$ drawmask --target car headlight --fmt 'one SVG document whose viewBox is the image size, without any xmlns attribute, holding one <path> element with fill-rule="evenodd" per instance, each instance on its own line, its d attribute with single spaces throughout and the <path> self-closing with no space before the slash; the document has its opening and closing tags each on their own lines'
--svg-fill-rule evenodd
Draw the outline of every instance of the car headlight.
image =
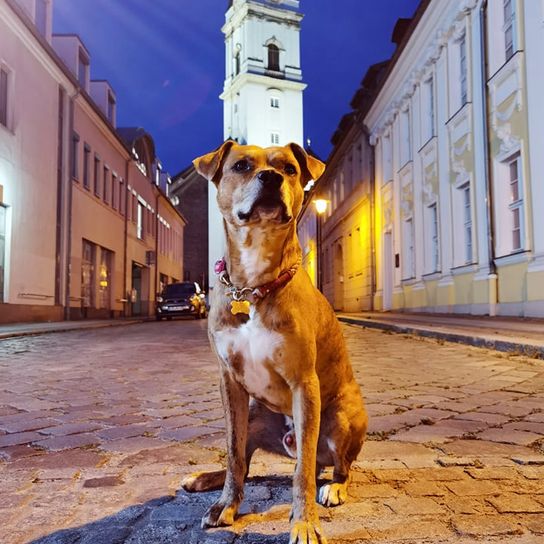
<svg viewBox="0 0 544 544">
<path fill-rule="evenodd" d="M 165 305 L 163 306 L 162 307 L 163 310 L 168 310 L 168 306 Z"/>
<path fill-rule="evenodd" d="M 156 300 L 157 302 L 161 303 L 163 302 L 163 298 L 160 296 L 158 296 Z"/>
</svg>

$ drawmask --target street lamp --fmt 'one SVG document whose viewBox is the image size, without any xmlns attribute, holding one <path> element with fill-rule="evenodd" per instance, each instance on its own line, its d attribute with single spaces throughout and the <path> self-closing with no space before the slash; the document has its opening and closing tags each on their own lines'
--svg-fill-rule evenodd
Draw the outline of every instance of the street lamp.
<svg viewBox="0 0 544 544">
<path fill-rule="evenodd" d="M 326 212 L 328 207 L 329 201 L 324 199 L 316 199 L 315 198 L 313 202 L 316 210 L 316 238 L 317 270 L 317 286 L 320 291 L 322 291 L 322 262 L 321 247 L 322 215 Z"/>
</svg>

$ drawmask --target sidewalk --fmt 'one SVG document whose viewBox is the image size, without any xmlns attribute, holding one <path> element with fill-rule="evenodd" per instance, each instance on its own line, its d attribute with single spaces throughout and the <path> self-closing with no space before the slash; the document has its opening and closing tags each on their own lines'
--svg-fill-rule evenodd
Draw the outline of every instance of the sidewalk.
<svg viewBox="0 0 544 544">
<path fill-rule="evenodd" d="M 341 322 L 367 327 L 434 338 L 502 351 L 528 355 L 534 358 L 544 359 L 544 320 L 527 318 L 478 316 L 437 314 L 419 314 L 367 312 L 359 313 L 338 313 Z"/>
<path fill-rule="evenodd" d="M 51 322 L 25 323 L 17 323 L 0 325 L 0 340 L 15 337 L 35 335 L 56 332 L 64 332 L 74 330 L 87 329 L 91 329 L 129 325 L 143 322 L 149 320 L 148 316 L 139 318 L 129 318 L 90 320 L 67 321 Z"/>
</svg>

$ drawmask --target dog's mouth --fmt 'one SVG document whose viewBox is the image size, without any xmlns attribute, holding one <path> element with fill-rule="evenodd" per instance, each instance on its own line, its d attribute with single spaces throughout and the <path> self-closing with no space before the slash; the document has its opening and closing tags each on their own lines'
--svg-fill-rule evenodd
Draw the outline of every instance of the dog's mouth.
<svg viewBox="0 0 544 544">
<path fill-rule="evenodd" d="M 285 203 L 280 198 L 274 197 L 260 197 L 255 201 L 247 212 L 238 211 L 237 215 L 240 220 L 246 222 L 262 220 L 278 223 L 286 223 L 290 221 L 291 217 L 288 213 Z"/>
</svg>

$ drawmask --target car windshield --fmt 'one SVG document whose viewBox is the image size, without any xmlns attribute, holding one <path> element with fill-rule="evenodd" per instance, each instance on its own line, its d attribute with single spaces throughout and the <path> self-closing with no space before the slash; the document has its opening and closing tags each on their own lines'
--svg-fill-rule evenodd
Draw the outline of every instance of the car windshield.
<svg viewBox="0 0 544 544">
<path fill-rule="evenodd" d="M 166 286 L 163 292 L 163 296 L 168 297 L 181 297 L 191 295 L 195 293 L 195 286 L 191 282 L 187 284 L 171 284 Z"/>
</svg>

